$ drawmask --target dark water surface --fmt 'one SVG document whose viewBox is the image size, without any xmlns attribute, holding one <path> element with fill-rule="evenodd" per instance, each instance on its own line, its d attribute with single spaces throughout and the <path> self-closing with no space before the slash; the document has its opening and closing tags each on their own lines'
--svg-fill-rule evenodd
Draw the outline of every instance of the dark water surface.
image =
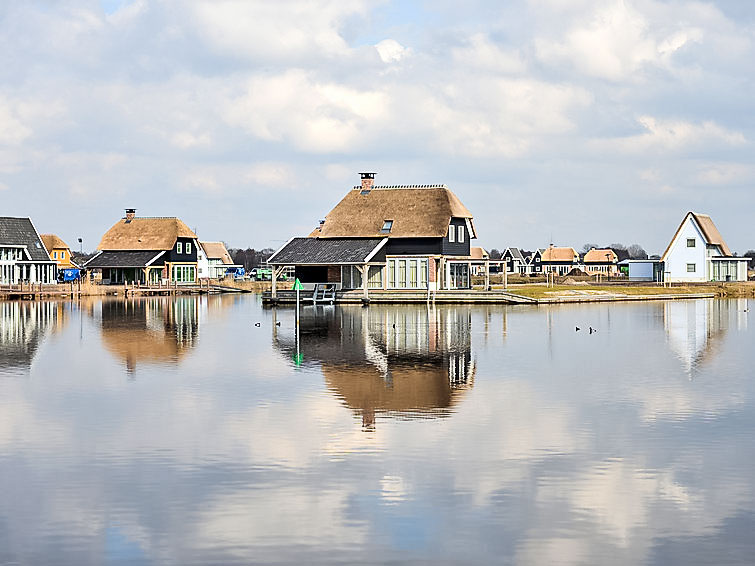
<svg viewBox="0 0 755 566">
<path fill-rule="evenodd" d="M 745 299 L 539 307 L 304 307 L 298 345 L 292 308 L 263 309 L 257 295 L 72 302 L 0 302 L 0 564 L 470 564 L 755 564 L 755 324 Z"/>
</svg>

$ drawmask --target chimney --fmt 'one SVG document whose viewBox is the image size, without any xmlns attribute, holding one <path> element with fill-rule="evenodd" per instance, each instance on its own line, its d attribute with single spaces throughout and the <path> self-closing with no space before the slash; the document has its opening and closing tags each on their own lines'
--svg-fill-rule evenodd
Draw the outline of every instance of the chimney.
<svg viewBox="0 0 755 566">
<path fill-rule="evenodd" d="M 366 190 L 367 191 L 371 190 L 374 182 L 374 178 L 376 173 L 372 172 L 360 172 L 361 182 L 361 190 Z"/>
<path fill-rule="evenodd" d="M 127 223 L 131 222 L 135 217 L 136 209 L 130 208 L 126 209 L 125 210 L 125 218 Z"/>
</svg>

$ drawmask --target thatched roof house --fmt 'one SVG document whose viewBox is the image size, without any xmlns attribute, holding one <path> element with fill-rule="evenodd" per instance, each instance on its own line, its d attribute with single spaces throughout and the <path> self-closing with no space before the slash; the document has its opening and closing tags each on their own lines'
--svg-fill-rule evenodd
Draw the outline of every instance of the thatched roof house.
<svg viewBox="0 0 755 566">
<path fill-rule="evenodd" d="M 330 284 L 342 289 L 362 288 L 367 295 L 369 289 L 414 289 L 467 288 L 470 284 L 471 263 L 482 259 L 471 256 L 470 240 L 477 237 L 472 214 L 446 185 L 408 185 L 374 186 L 374 173 L 361 173 L 362 184 L 353 187 L 306 238 L 293 238 L 267 260 L 277 269 L 294 265 L 297 277 L 306 285 Z"/>
<path fill-rule="evenodd" d="M 197 273 L 197 252 L 198 240 L 196 234 L 180 219 L 173 217 L 137 217 L 134 209 L 126 209 L 126 215 L 114 224 L 103 236 L 97 248 L 99 253 L 85 263 L 86 268 L 103 270 L 103 282 L 115 283 L 134 282 L 155 284 L 164 280 L 176 283 L 195 283 Z"/>
<path fill-rule="evenodd" d="M 41 234 L 40 236 L 44 243 L 51 257 L 57 264 L 59 269 L 71 268 L 78 267 L 73 263 L 70 248 L 61 238 L 54 234 Z"/>
</svg>

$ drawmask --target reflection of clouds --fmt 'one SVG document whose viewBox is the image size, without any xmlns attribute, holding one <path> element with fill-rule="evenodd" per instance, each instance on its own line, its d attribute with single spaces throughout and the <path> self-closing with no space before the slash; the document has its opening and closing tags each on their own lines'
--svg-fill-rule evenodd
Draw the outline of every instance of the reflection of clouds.
<svg viewBox="0 0 755 566">
<path fill-rule="evenodd" d="M 273 556 L 264 556 L 266 547 L 271 554 L 281 551 L 275 548 L 289 541 L 292 533 L 296 533 L 297 544 L 321 548 L 331 546 L 359 545 L 363 543 L 368 531 L 366 524 L 348 519 L 346 511 L 353 486 L 336 489 L 313 489 L 303 485 L 268 486 L 264 489 L 231 491 L 212 500 L 198 516 L 195 534 L 195 543 L 199 548 L 218 547 L 237 550 L 247 556 L 250 549 L 255 548 L 255 560 L 269 561 Z"/>
</svg>

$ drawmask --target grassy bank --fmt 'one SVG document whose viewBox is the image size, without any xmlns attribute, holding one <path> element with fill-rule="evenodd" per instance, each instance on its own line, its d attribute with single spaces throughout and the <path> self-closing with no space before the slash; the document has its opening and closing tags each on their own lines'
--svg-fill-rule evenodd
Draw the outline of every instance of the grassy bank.
<svg viewBox="0 0 755 566">
<path fill-rule="evenodd" d="M 513 293 L 528 297 L 537 299 L 567 296 L 591 296 L 621 295 L 638 296 L 669 295 L 677 295 L 707 293 L 714 293 L 718 297 L 755 297 L 755 282 L 744 282 L 740 283 L 717 283 L 684 285 L 676 284 L 669 287 L 654 285 L 628 285 L 612 284 L 608 285 L 590 284 L 556 285 L 550 288 L 544 284 L 515 284 L 509 285 L 507 290 Z"/>
</svg>

